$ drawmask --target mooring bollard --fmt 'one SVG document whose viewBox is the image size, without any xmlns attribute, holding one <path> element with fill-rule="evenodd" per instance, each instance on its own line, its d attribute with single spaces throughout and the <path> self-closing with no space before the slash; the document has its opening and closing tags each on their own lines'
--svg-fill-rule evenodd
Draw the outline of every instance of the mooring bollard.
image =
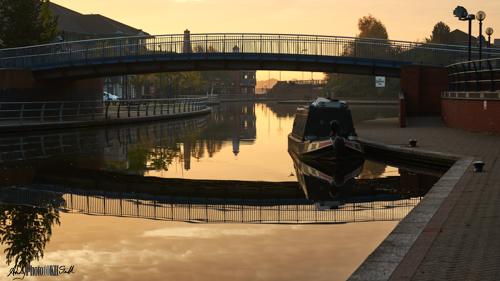
<svg viewBox="0 0 500 281">
<path fill-rule="evenodd" d="M 484 167 L 485 163 L 481 161 L 477 161 L 473 162 L 473 164 L 475 168 L 473 172 L 485 172 L 485 170 L 483 170 L 483 165 Z"/>
<path fill-rule="evenodd" d="M 410 139 L 409 142 L 409 147 L 416 147 L 417 145 L 416 146 L 417 140 L 415 139 Z"/>
</svg>

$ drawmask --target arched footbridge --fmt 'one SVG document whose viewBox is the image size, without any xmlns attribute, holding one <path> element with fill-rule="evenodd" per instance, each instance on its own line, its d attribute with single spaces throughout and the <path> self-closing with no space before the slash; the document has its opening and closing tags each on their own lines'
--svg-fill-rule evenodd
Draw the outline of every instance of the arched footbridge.
<svg viewBox="0 0 500 281">
<path fill-rule="evenodd" d="M 67 42 L 0 50 L 0 68 L 30 68 L 37 79 L 78 79 L 144 73 L 203 70 L 273 70 L 329 72 L 388 76 L 400 78 L 402 65 L 445 66 L 454 63 L 467 60 L 467 47 L 459 46 L 361 38 L 329 36 L 271 34 L 177 34 L 140 37 L 126 37 Z M 483 49 L 483 56 L 500 56 L 500 49 Z M 474 48 L 472 56 L 477 56 L 478 51 Z"/>
</svg>

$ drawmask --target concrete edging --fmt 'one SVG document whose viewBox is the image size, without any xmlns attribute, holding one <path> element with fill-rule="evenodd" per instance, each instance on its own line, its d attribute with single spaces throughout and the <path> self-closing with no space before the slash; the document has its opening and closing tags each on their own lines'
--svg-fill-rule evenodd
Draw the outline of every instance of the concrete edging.
<svg viewBox="0 0 500 281">
<path fill-rule="evenodd" d="M 457 160 L 454 164 L 440 179 L 424 197 L 418 205 L 414 207 L 410 213 L 402 220 L 389 235 L 367 258 L 348 279 L 352 281 L 356 280 L 388 280 L 403 260 L 445 200 L 452 191 L 467 170 L 474 159 L 473 157 L 463 157 L 455 155 L 435 152 L 418 150 L 413 150 L 408 148 L 363 141 L 390 150 L 405 153 L 427 157 L 450 159 Z"/>
</svg>

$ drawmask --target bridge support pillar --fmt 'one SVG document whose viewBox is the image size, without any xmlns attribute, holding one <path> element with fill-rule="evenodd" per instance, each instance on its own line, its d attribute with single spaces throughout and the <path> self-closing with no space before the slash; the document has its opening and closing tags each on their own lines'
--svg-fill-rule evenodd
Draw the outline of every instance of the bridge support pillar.
<svg viewBox="0 0 500 281">
<path fill-rule="evenodd" d="M 441 110 L 441 92 L 447 91 L 449 86 L 448 73 L 444 67 L 434 67 L 409 65 L 401 67 L 401 90 L 404 94 L 405 102 L 405 116 L 440 116 Z"/>
<path fill-rule="evenodd" d="M 0 69 L 0 102 L 31 102 L 54 101 L 102 101 L 103 97 L 103 78 L 99 78 L 78 80 L 59 79 L 45 80 L 36 80 L 31 71 L 26 69 Z M 0 114 L 3 117 L 7 117 L 6 112 Z M 9 109 L 4 104 L 1 109 Z"/>
</svg>

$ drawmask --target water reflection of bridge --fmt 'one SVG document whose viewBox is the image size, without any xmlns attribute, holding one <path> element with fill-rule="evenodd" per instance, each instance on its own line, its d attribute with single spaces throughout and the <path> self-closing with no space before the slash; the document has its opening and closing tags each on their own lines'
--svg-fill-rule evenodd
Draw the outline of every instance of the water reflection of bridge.
<svg viewBox="0 0 500 281">
<path fill-rule="evenodd" d="M 55 202 L 55 207 L 66 212 L 93 215 L 128 217 L 163 220 L 196 222 L 225 223 L 337 223 L 366 221 L 395 220 L 401 219 L 421 200 L 418 198 L 390 200 L 370 201 L 360 197 L 358 201 L 349 202 L 338 209 L 320 211 L 309 201 L 303 198 L 268 199 L 262 198 L 243 199 L 239 198 L 216 198 L 188 197 L 105 191 L 87 191 L 47 185 L 33 185 L 28 187 L 13 187 L 0 189 L 0 194 L 2 203 L 39 206 L 40 202 Z"/>
</svg>

